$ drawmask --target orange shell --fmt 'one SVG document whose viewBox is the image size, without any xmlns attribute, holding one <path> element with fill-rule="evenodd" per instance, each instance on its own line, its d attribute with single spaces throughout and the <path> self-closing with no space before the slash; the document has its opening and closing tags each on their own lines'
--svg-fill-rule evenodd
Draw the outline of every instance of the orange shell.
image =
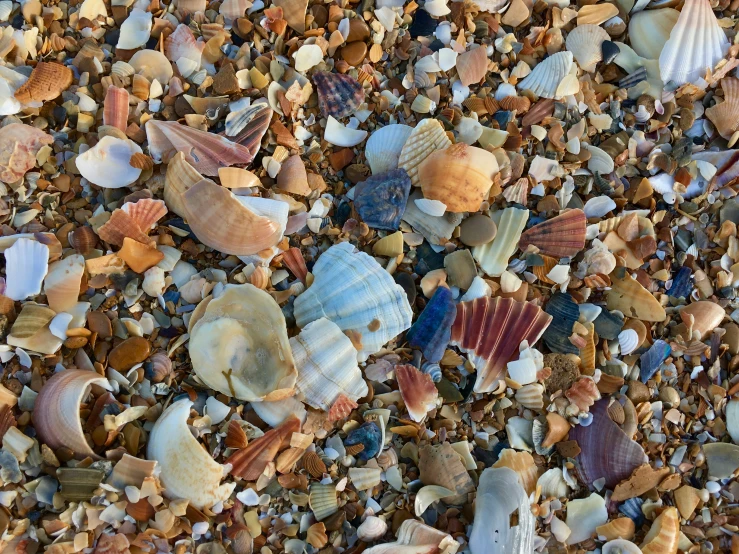
<svg viewBox="0 0 739 554">
<path fill-rule="evenodd" d="M 408 411 L 411 417 L 414 421 L 419 422 L 423 420 L 428 412 L 435 407 L 438 396 L 438 392 L 430 375 L 423 373 L 414 366 L 409 364 L 395 366 L 395 371 L 401 395 Z"/>
<path fill-rule="evenodd" d="M 229 457 L 226 462 L 232 464 L 231 473 L 246 480 L 254 481 L 261 475 L 269 463 L 273 461 L 283 444 L 288 444 L 292 433 L 300 431 L 301 423 L 298 417 L 290 417 L 278 427 L 269 431 Z"/>
<path fill-rule="evenodd" d="M 617 539 L 619 538 L 627 540 L 632 540 L 635 534 L 635 524 L 629 517 L 620 517 L 596 528 L 597 535 L 605 537 L 608 541 Z"/>
<path fill-rule="evenodd" d="M 542 447 L 546 448 L 550 447 L 566 438 L 571 427 L 570 423 L 564 418 L 555 412 L 549 412 L 546 417 L 547 421 L 547 432 L 544 440 L 542 443 Z"/>
<path fill-rule="evenodd" d="M 153 228 L 157 221 L 167 214 L 167 207 L 163 200 L 145 198 L 133 203 L 127 203 L 123 205 L 122 209 L 128 213 L 142 231 L 147 234 Z"/>
<path fill-rule="evenodd" d="M 39 62 L 33 70 L 28 80 L 15 93 L 15 98 L 22 103 L 51 101 L 55 99 L 73 83 L 73 75 L 71 70 L 67 67 L 61 64 L 55 63 Z"/>
<path fill-rule="evenodd" d="M 708 119 L 712 121 L 720 135 L 728 141 L 739 126 L 739 79 L 731 77 L 727 77 L 721 80 L 721 87 L 724 92 L 724 101 L 705 110 L 705 114 Z"/>
<path fill-rule="evenodd" d="M 248 444 L 248 439 L 245 432 L 237 420 L 230 420 L 225 441 L 225 446 L 229 448 L 235 448 L 240 449 L 245 448 Z"/>
<path fill-rule="evenodd" d="M 538 478 L 538 469 L 534 460 L 531 454 L 527 452 L 518 452 L 509 448 L 501 451 L 498 461 L 493 464 L 493 468 L 504 467 L 509 468 L 516 472 L 522 485 L 526 491 L 527 495 L 531 494 L 536 489 L 536 485 Z"/>
<path fill-rule="evenodd" d="M 311 189 L 308 183 L 307 173 L 302 160 L 299 155 L 293 155 L 283 162 L 279 173 L 276 180 L 277 187 L 286 192 L 301 196 L 306 196 L 311 193 Z"/>
<path fill-rule="evenodd" d="M 593 405 L 596 400 L 600 399 L 601 395 L 594 380 L 588 377 L 582 377 L 571 386 L 565 393 L 566 397 L 581 410 L 586 410 Z"/>
<path fill-rule="evenodd" d="M 313 450 L 305 453 L 302 459 L 302 465 L 314 478 L 321 479 L 327 471 L 327 467 L 321 458 Z"/>
<path fill-rule="evenodd" d="M 678 544 L 680 540 L 680 523 L 678 511 L 675 507 L 668 507 L 655 519 L 640 548 L 643 554 L 676 554 L 678 549 Z"/>
<path fill-rule="evenodd" d="M 118 246 L 122 246 L 125 238 L 129 238 L 137 242 L 144 244 L 148 244 L 152 241 L 141 229 L 134 219 L 125 211 L 121 209 L 115 209 L 109 220 L 98 229 L 98 236 L 104 241 L 110 244 Z"/>
</svg>

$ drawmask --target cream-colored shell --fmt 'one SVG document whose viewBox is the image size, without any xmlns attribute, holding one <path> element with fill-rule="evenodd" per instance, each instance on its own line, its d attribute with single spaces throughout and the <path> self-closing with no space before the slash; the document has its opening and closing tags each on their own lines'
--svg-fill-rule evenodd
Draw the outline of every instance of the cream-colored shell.
<svg viewBox="0 0 739 554">
<path fill-rule="evenodd" d="M 602 43 L 610 38 L 607 32 L 601 27 L 597 25 L 586 24 L 575 27 L 568 35 L 566 39 L 566 46 L 568 51 L 572 52 L 575 59 L 582 69 L 588 72 L 594 71 L 598 62 L 602 61 Z"/>
<path fill-rule="evenodd" d="M 537 96 L 545 98 L 558 98 L 558 89 L 563 80 L 569 75 L 572 68 L 573 60 L 573 52 L 563 51 L 550 56 L 535 66 L 531 73 L 517 85 L 519 90 L 529 90 Z"/>
<path fill-rule="evenodd" d="M 398 162 L 398 167 L 406 170 L 414 186 L 420 186 L 419 175 L 419 165 L 433 152 L 445 148 L 452 144 L 445 132 L 441 123 L 434 119 L 428 118 L 420 122 L 413 130 L 402 148 Z"/>
<path fill-rule="evenodd" d="M 85 269 L 85 261 L 82 255 L 74 254 L 51 264 L 44 281 L 44 289 L 50 308 L 57 312 L 64 312 L 76 306 L 80 291 L 81 282 Z"/>
</svg>

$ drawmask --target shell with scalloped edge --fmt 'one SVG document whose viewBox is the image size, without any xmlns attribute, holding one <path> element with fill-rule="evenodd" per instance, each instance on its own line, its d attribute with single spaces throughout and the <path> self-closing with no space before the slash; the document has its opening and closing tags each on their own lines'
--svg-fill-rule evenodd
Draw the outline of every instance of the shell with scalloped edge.
<svg viewBox="0 0 739 554">
<path fill-rule="evenodd" d="M 572 52 L 562 51 L 548 57 L 535 66 L 532 72 L 517 85 L 519 90 L 529 90 L 537 96 L 544 98 L 558 98 L 563 96 L 560 86 L 570 73 L 573 65 L 573 56 Z"/>
<path fill-rule="evenodd" d="M 441 123 L 437 120 L 429 118 L 422 121 L 416 125 L 403 146 L 398 161 L 398 167 L 406 170 L 414 186 L 420 186 L 419 168 L 422 162 L 433 152 L 448 147 L 451 143 Z"/>
<path fill-rule="evenodd" d="M 582 69 L 588 72 L 595 71 L 596 66 L 602 59 L 602 43 L 610 38 L 607 32 L 601 27 L 597 25 L 587 24 L 576 26 L 569 34 L 566 39 L 566 46 L 568 51 L 572 52 L 575 59 Z"/>
<path fill-rule="evenodd" d="M 522 233 L 519 243 L 519 247 L 522 251 L 530 244 L 536 246 L 542 254 L 558 258 L 573 257 L 584 248 L 586 237 L 587 218 L 581 209 L 572 209 L 536 225 Z"/>
<path fill-rule="evenodd" d="M 48 271 L 49 249 L 45 244 L 26 238 L 20 238 L 4 251 L 6 266 L 5 296 L 13 300 L 24 300 L 41 292 L 42 283 Z"/>
<path fill-rule="evenodd" d="M 398 168 L 398 162 L 402 150 L 413 130 L 410 126 L 399 124 L 391 124 L 376 130 L 372 133 L 367 141 L 365 148 L 365 156 L 369 165 L 373 175 L 379 175 Z"/>
<path fill-rule="evenodd" d="M 714 125 L 721 136 L 726 139 L 730 139 L 739 126 L 739 79 L 732 77 L 726 77 L 720 81 L 724 94 L 724 100 L 720 103 L 710 107 L 705 110 L 705 115 Z"/>
<path fill-rule="evenodd" d="M 438 397 L 438 392 L 430 375 L 423 373 L 413 365 L 406 364 L 396 366 L 395 371 L 400 391 L 407 410 L 413 420 L 419 422 L 423 420 L 428 412 L 436 407 L 436 401 Z"/>
</svg>

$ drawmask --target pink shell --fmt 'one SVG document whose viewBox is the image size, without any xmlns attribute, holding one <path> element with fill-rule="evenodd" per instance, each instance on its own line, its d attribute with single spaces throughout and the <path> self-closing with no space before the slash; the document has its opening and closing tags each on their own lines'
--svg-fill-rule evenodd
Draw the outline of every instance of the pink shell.
<svg viewBox="0 0 739 554">
<path fill-rule="evenodd" d="M 328 415 L 328 421 L 332 422 L 346 418 L 352 411 L 358 407 L 358 404 L 342 393 L 339 396 L 329 410 Z"/>
<path fill-rule="evenodd" d="M 587 410 L 597 400 L 601 398 L 600 393 L 594 380 L 588 377 L 582 377 L 577 381 L 565 392 L 565 396 L 573 403 L 576 404 L 581 411 Z"/>
<path fill-rule="evenodd" d="M 305 281 L 308 271 L 303 255 L 299 248 L 292 247 L 283 253 L 283 263 L 293 274 L 296 278 L 305 283 Z"/>
<path fill-rule="evenodd" d="M 578 209 L 572 209 L 557 216 L 532 227 L 522 234 L 518 246 L 523 250 L 530 244 L 536 245 L 543 254 L 558 258 L 570 257 L 574 256 L 583 249 L 585 244 L 587 219 L 583 211 Z"/>
<path fill-rule="evenodd" d="M 435 407 L 438 396 L 438 392 L 430 375 L 421 372 L 413 365 L 407 364 L 395 366 L 395 371 L 401 395 L 408 411 L 411 417 L 414 421 L 419 422 L 423 420 L 427 413 Z"/>
<path fill-rule="evenodd" d="M 157 221 L 166 215 L 168 210 L 164 201 L 157 199 L 147 199 L 138 200 L 134 203 L 128 202 L 123 205 L 121 209 L 129 214 L 143 232 L 148 233 L 155 225 Z"/>
<path fill-rule="evenodd" d="M 126 89 L 113 86 L 109 86 L 106 92 L 104 103 L 104 108 L 103 119 L 104 125 L 112 126 L 124 132 L 126 131 L 129 112 L 129 94 Z"/>
</svg>

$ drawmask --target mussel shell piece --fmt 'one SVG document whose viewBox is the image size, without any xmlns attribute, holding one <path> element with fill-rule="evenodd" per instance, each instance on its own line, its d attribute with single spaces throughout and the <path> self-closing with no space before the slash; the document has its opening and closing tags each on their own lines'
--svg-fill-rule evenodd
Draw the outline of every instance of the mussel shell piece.
<svg viewBox="0 0 739 554">
<path fill-rule="evenodd" d="M 354 204 L 357 211 L 364 222 L 372 228 L 392 231 L 397 230 L 406 207 L 411 187 L 411 181 L 404 169 L 394 169 L 385 173 L 371 176 L 365 181 L 359 183 L 354 190 Z"/>
<path fill-rule="evenodd" d="M 671 353 L 671 346 L 665 341 L 659 338 L 652 345 L 640 358 L 640 380 L 645 383 L 654 376 L 659 369 L 661 365 Z"/>
<path fill-rule="evenodd" d="M 434 363 L 440 361 L 449 342 L 451 335 L 451 328 L 456 316 L 456 307 L 450 290 L 443 286 L 439 286 L 429 302 L 406 334 L 406 338 L 410 346 L 420 348 L 427 360 Z"/>
<path fill-rule="evenodd" d="M 552 322 L 543 334 L 543 339 L 545 343 L 553 352 L 567 354 L 579 354 L 578 348 L 569 341 L 569 337 L 572 333 L 573 326 L 579 317 L 579 309 L 577 304 L 573 300 L 570 294 L 558 292 L 553 295 L 546 304 L 545 309 L 546 313 L 552 317 Z"/>
</svg>

